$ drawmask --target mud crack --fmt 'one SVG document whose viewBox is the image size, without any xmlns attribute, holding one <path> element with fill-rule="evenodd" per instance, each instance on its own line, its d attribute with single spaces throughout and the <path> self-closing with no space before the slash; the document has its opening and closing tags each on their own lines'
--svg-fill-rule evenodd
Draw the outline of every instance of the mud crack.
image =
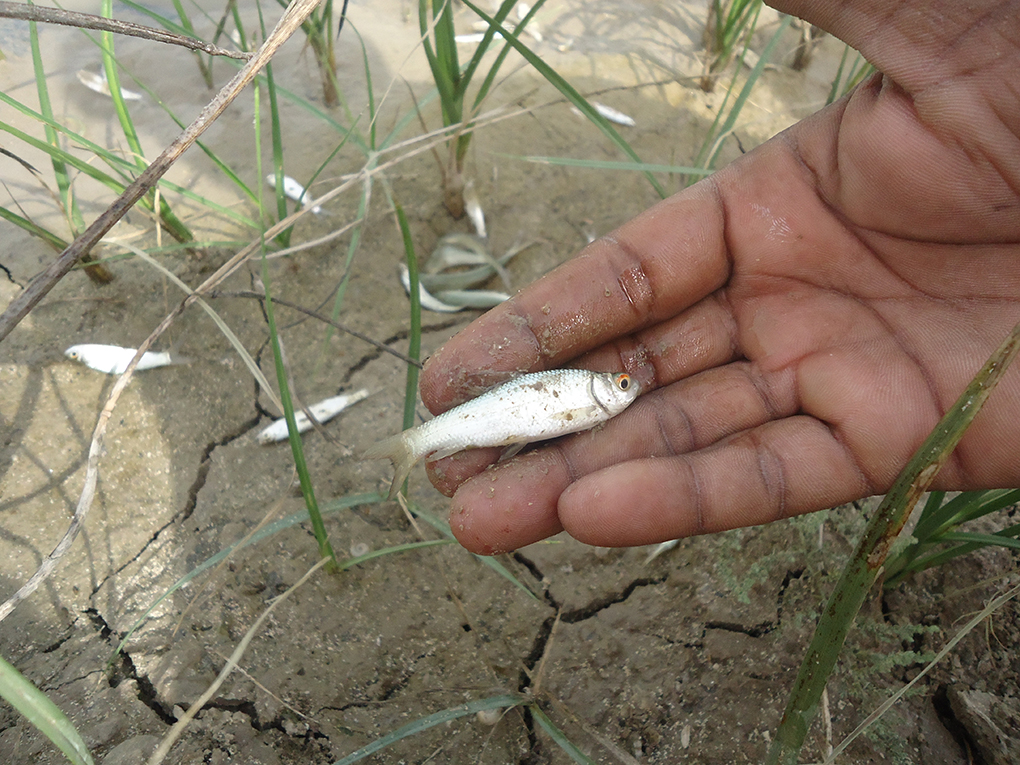
<svg viewBox="0 0 1020 765">
<path fill-rule="evenodd" d="M 376 349 L 367 352 L 347 370 L 341 381 L 341 386 L 349 383 L 353 377 L 370 363 L 378 358 L 383 354 L 383 350 Z M 448 329 L 462 322 L 462 319 L 452 319 L 440 323 L 423 326 L 421 330 L 422 335 Z M 409 330 L 401 330 L 381 341 L 386 346 L 398 341 L 407 339 L 409 335 Z"/>
<path fill-rule="evenodd" d="M 14 277 L 11 271 L 7 267 L 0 263 L 0 270 L 6 277 L 9 282 L 19 287 L 23 287 Z"/>
<path fill-rule="evenodd" d="M 159 702 L 156 690 L 147 676 L 139 674 L 128 652 L 121 652 L 110 665 L 107 676 L 110 687 L 115 689 L 125 680 L 133 681 L 136 685 L 136 696 L 144 705 L 152 710 L 161 721 L 171 727 L 176 721 L 174 715 Z M 117 636 L 96 608 L 88 608 L 84 612 L 103 642 L 110 642 L 112 637 Z"/>
</svg>

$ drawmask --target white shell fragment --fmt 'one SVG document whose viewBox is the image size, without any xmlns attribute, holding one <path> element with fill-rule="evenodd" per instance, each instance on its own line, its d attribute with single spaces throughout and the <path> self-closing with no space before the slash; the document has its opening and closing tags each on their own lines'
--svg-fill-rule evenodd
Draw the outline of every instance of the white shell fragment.
<svg viewBox="0 0 1020 765">
<path fill-rule="evenodd" d="M 309 209 L 312 213 L 317 215 L 322 213 L 321 207 L 316 205 L 309 207 L 307 198 L 306 190 L 300 183 L 290 176 L 283 176 L 283 192 L 286 197 L 302 204 L 305 209 Z M 266 175 L 266 182 L 272 188 L 276 189 L 276 178 L 275 174 Z"/>
<path fill-rule="evenodd" d="M 384 439 L 364 452 L 362 459 L 390 459 L 396 472 L 389 494 L 392 498 L 415 464 L 423 458 L 441 459 L 466 449 L 499 446 L 511 447 L 511 452 L 523 445 L 589 429 L 615 416 L 626 409 L 640 393 L 640 385 L 625 373 L 602 373 L 576 369 L 557 369 L 520 376 L 418 426 Z"/>
<path fill-rule="evenodd" d="M 636 126 L 636 121 L 628 115 L 620 111 L 599 102 L 592 102 L 592 105 L 599 114 L 609 121 L 623 126 L 632 127 Z"/>
<path fill-rule="evenodd" d="M 324 424 L 348 407 L 366 398 L 369 394 L 368 390 L 362 389 L 352 393 L 342 394 L 328 398 L 308 407 L 309 410 L 318 422 Z M 258 434 L 257 440 L 260 444 L 267 445 L 288 439 L 288 431 L 286 418 L 275 421 Z M 302 433 L 312 428 L 312 423 L 303 411 L 295 411 L 295 419 L 298 432 Z"/>
<path fill-rule="evenodd" d="M 106 74 L 104 70 L 99 73 L 89 71 L 85 69 L 77 70 L 76 76 L 83 85 L 93 91 L 107 96 L 111 96 L 111 92 Z M 121 96 L 124 100 L 128 100 L 139 101 L 143 98 L 142 94 L 132 91 L 122 87 L 120 90 Z"/>
<path fill-rule="evenodd" d="M 96 371 L 114 375 L 123 374 L 138 349 L 100 344 L 81 344 L 68 347 L 64 353 L 67 358 L 79 362 Z M 174 357 L 168 352 L 145 352 L 136 368 L 138 371 L 187 362 L 183 359 Z"/>
</svg>

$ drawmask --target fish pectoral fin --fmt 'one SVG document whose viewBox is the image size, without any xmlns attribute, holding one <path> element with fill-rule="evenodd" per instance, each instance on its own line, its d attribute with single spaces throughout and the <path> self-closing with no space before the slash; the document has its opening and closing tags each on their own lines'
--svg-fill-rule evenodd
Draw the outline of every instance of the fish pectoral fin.
<svg viewBox="0 0 1020 765">
<path fill-rule="evenodd" d="M 528 445 L 528 442 L 519 442 L 507 445 L 500 455 L 497 461 L 500 462 L 508 461 L 518 454 L 524 447 Z"/>
</svg>

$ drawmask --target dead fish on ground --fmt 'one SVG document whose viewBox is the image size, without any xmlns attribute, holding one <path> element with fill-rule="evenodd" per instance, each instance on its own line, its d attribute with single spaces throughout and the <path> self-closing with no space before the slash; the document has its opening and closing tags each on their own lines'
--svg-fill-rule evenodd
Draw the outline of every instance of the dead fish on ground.
<svg viewBox="0 0 1020 765">
<path fill-rule="evenodd" d="M 678 545 L 681 540 L 679 539 L 674 539 L 658 544 L 648 555 L 645 560 L 645 565 L 648 564 L 660 555 L 673 549 Z"/>
<path fill-rule="evenodd" d="M 324 424 L 350 406 L 368 397 L 369 393 L 365 388 L 351 393 L 341 394 L 328 398 L 308 407 L 311 413 L 320 424 Z M 285 440 L 289 437 L 286 419 L 283 418 L 275 421 L 258 434 L 257 441 L 264 445 Z M 305 432 L 313 427 L 312 423 L 303 411 L 295 411 L 295 420 L 299 434 Z"/>
<path fill-rule="evenodd" d="M 136 353 L 137 349 L 101 344 L 82 344 L 69 347 L 64 353 L 68 358 L 80 362 L 94 370 L 109 374 L 122 374 Z M 150 352 L 143 353 L 136 370 L 144 370 L 172 365 L 189 363 L 187 359 L 173 355 L 169 352 Z"/>
<path fill-rule="evenodd" d="M 300 183 L 290 176 L 283 176 L 283 192 L 286 197 L 301 204 L 305 209 L 309 209 L 312 213 L 317 215 L 322 213 L 321 207 L 317 205 L 309 208 L 306 189 Z M 276 188 L 276 178 L 275 174 L 266 175 L 266 181 L 269 186 L 274 189 Z"/>
<path fill-rule="evenodd" d="M 479 238 L 483 240 L 487 238 L 487 233 L 484 212 L 481 207 L 477 193 L 475 189 L 473 179 L 466 182 L 463 192 L 465 210 L 474 227 Z"/>
<path fill-rule="evenodd" d="M 487 310 L 511 298 L 508 293 L 490 290 L 471 290 L 449 290 L 437 292 L 435 297 L 444 304 L 482 310 Z"/>
<path fill-rule="evenodd" d="M 85 69 L 77 70 L 76 76 L 83 85 L 93 91 L 107 96 L 111 96 L 111 92 L 105 69 L 99 73 L 92 72 Z M 139 101 L 143 98 L 142 94 L 127 89 L 122 87 L 120 90 L 121 96 L 124 100 L 130 100 Z"/>
<path fill-rule="evenodd" d="M 592 102 L 592 105 L 599 114 L 609 121 L 623 126 L 632 127 L 636 126 L 636 121 L 628 115 L 620 111 L 599 102 Z"/>
<path fill-rule="evenodd" d="M 416 427 L 382 440 L 365 451 L 361 459 L 389 459 L 396 472 L 388 496 L 393 497 L 415 464 L 425 457 L 440 459 L 469 448 L 507 446 L 504 458 L 512 456 L 526 444 L 586 430 L 621 413 L 635 400 L 641 388 L 627 373 L 602 373 L 576 369 L 557 369 L 524 375 L 509 381 Z"/>
<path fill-rule="evenodd" d="M 504 267 L 504 258 L 497 260 L 489 252 L 484 242 L 477 237 L 457 232 L 451 232 L 442 237 L 425 265 L 424 271 L 430 274 L 437 274 L 445 270 L 462 266 L 484 265 L 499 276 L 507 290 L 511 289 L 509 274 Z M 435 283 L 426 277 L 425 282 L 429 285 L 429 289 L 435 288 Z M 524 249 L 527 245 L 516 249 L 506 260 Z M 446 289 L 462 289 L 466 287 L 447 286 Z"/>
<path fill-rule="evenodd" d="M 422 308 L 433 312 L 450 313 L 464 310 L 465 306 L 456 306 L 445 303 L 432 295 L 419 280 L 419 301 Z M 411 290 L 410 273 L 406 263 L 400 262 L 400 277 L 405 291 L 409 296 Z"/>
</svg>

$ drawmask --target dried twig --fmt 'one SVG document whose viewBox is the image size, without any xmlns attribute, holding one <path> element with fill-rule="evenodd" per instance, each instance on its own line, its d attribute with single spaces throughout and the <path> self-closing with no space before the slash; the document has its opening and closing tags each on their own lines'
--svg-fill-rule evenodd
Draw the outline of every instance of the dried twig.
<svg viewBox="0 0 1020 765">
<path fill-rule="evenodd" d="M 138 24 L 81 13 L 46 7 L 12 2 L 0 2 L 0 17 L 56 24 L 116 33 L 183 47 L 209 54 L 243 60 L 247 60 L 252 57 L 251 53 L 225 49 L 194 38 Z"/>
</svg>

